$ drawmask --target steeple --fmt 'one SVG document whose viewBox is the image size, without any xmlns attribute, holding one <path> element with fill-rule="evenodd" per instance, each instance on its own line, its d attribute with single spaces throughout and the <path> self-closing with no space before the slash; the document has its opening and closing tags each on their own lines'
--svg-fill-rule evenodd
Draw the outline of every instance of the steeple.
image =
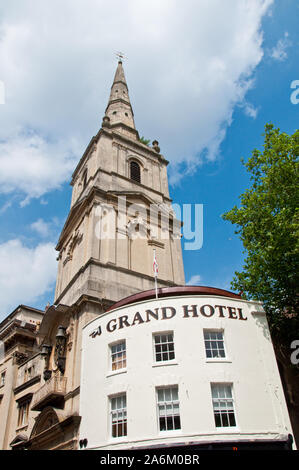
<svg viewBox="0 0 299 470">
<path fill-rule="evenodd" d="M 141 291 L 152 289 L 154 285 L 152 266 L 153 247 L 155 248 L 159 265 L 158 287 L 165 287 L 185 284 L 180 239 L 175 236 L 174 229 L 177 225 L 172 214 L 167 177 L 167 161 L 160 153 L 158 142 L 154 140 L 151 147 L 143 144 L 136 129 L 122 62 L 120 59 L 117 66 L 108 103 L 101 127 L 89 143 L 73 174 L 72 183 L 73 188 L 71 209 L 57 245 L 59 263 L 55 299 L 55 303 L 70 305 L 83 297 L 100 298 L 108 305 L 115 301 Z M 169 229 L 169 237 L 165 237 L 161 221 L 170 215 Z M 152 205 L 160 212 L 157 216 L 153 228 L 149 225 Z"/>
<path fill-rule="evenodd" d="M 123 61 L 119 60 L 115 74 L 107 107 L 105 112 L 105 116 L 110 118 L 110 126 L 116 127 L 124 125 L 130 128 L 135 130 L 134 115 L 130 101 L 126 80 L 123 68 L 122 62 Z"/>
</svg>

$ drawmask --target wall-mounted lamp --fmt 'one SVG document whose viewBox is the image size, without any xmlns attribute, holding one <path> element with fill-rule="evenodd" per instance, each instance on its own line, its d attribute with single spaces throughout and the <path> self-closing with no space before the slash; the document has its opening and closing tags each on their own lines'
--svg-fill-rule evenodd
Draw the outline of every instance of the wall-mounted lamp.
<svg viewBox="0 0 299 470">
<path fill-rule="evenodd" d="M 56 341 L 60 341 L 60 342 L 64 341 L 65 343 L 66 335 L 66 328 L 62 326 L 59 326 L 57 332 L 56 337 Z"/>
<path fill-rule="evenodd" d="M 41 355 L 45 360 L 45 365 L 43 374 L 44 378 L 45 381 L 49 380 L 52 374 L 51 370 L 49 370 L 49 359 L 51 352 L 52 348 L 53 347 L 47 344 L 43 344 L 42 346 Z"/>
<path fill-rule="evenodd" d="M 50 345 L 44 344 L 43 343 L 42 348 L 41 353 L 40 353 L 42 357 L 47 358 L 45 357 L 49 356 L 52 348 Z"/>
<path fill-rule="evenodd" d="M 58 368 L 61 372 L 63 374 L 65 370 L 65 355 L 66 337 L 67 339 L 66 332 L 66 328 L 60 325 L 58 328 L 56 336 L 55 357 L 55 362 Z"/>
</svg>

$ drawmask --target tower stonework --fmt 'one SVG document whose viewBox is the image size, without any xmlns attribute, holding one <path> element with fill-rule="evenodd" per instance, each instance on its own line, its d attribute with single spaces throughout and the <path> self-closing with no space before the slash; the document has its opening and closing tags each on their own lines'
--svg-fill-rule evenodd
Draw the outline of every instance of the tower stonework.
<svg viewBox="0 0 299 470">
<path fill-rule="evenodd" d="M 55 299 L 55 304 L 71 305 L 83 295 L 104 299 L 109 303 L 138 292 L 154 288 L 153 267 L 153 249 L 155 249 L 159 267 L 158 286 L 163 287 L 185 284 L 180 238 L 178 232 L 179 223 L 172 212 L 167 179 L 167 161 L 160 153 L 158 142 L 154 141 L 152 147 L 143 144 L 135 127 L 134 117 L 122 64 L 119 60 L 101 129 L 91 140 L 73 174 L 71 184 L 73 188 L 70 212 L 57 245 L 59 263 Z"/>
<path fill-rule="evenodd" d="M 136 129 L 123 68 L 119 60 L 101 129 L 90 141 L 73 174 L 71 184 L 73 188 L 70 211 L 57 244 L 59 262 L 54 305 L 46 307 L 39 324 L 34 326 L 34 348 L 16 364 L 9 360 L 15 351 L 10 349 L 5 354 L 5 362 L 0 364 L 0 377 L 3 383 L 6 377 L 5 396 L 2 397 L 0 381 L 0 400 L 5 406 L 0 407 L 0 421 L 10 419 L 4 435 L 0 435 L 0 448 L 31 449 L 77 449 L 81 417 L 79 413 L 82 353 L 82 333 L 84 326 L 92 320 L 103 315 L 112 304 L 130 295 L 154 288 L 153 253 L 155 248 L 159 269 L 157 283 L 160 288 L 185 284 L 179 230 L 181 222 L 176 219 L 172 210 L 169 196 L 166 167 L 168 163 L 161 153 L 156 140 L 151 147 L 142 142 Z M 10 338 L 11 324 L 5 321 L 0 326 L 0 336 Z"/>
</svg>

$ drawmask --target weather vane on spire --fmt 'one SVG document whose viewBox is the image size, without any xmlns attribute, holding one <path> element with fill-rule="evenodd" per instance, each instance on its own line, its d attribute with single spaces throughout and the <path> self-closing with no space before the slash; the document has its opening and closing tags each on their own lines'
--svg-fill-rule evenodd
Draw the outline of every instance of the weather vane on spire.
<svg viewBox="0 0 299 470">
<path fill-rule="evenodd" d="M 121 63 L 123 60 L 123 59 L 127 59 L 123 53 L 118 51 L 118 52 L 115 53 L 116 56 Z"/>
</svg>

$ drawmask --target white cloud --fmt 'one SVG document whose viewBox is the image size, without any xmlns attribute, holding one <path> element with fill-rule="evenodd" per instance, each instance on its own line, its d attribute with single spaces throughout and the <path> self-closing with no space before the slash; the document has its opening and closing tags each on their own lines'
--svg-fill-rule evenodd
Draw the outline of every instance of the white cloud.
<svg viewBox="0 0 299 470">
<path fill-rule="evenodd" d="M 34 248 L 27 247 L 18 239 L 14 239 L 0 244 L 0 290 L 1 294 L 0 301 L 0 315 L 2 318 L 21 303 L 26 304 L 35 302 L 39 297 L 52 289 L 56 278 L 57 265 L 56 258 L 56 253 L 54 247 L 51 243 L 40 244 Z"/>
<path fill-rule="evenodd" d="M 246 101 L 244 101 L 244 103 L 243 108 L 246 115 L 254 119 L 257 117 L 258 112 L 258 108 L 254 107 L 253 104 Z"/>
<path fill-rule="evenodd" d="M 278 40 L 278 41 L 276 45 L 270 52 L 270 56 L 274 59 L 278 61 L 282 61 L 286 60 L 288 56 L 287 54 L 287 50 L 291 45 L 291 41 L 289 40 L 289 36 L 288 32 L 285 32 L 284 37 Z"/>
<path fill-rule="evenodd" d="M 36 133 L 31 132 L 26 134 L 21 133 L 0 142 L 0 164 L 1 168 L 0 177 L 0 185 L 2 193 L 20 192 L 28 196 L 21 205 L 25 205 L 30 197 L 38 197 L 51 190 L 58 188 L 69 176 L 75 165 L 74 151 L 71 147 L 67 147 L 72 143 L 56 142 L 48 142 L 41 136 Z M 73 149 L 75 144 L 73 141 Z"/>
<path fill-rule="evenodd" d="M 201 276 L 199 275 L 193 275 L 190 279 L 186 284 L 186 285 L 190 286 L 199 285 L 201 281 Z"/>
<path fill-rule="evenodd" d="M 31 229 L 35 231 L 42 237 L 48 237 L 50 233 L 50 228 L 51 224 L 49 223 L 47 223 L 41 218 L 34 222 L 30 225 Z"/>
<path fill-rule="evenodd" d="M 4 203 L 0 209 L 0 215 L 4 214 L 12 205 L 12 201 L 6 201 L 8 202 Z"/>
<path fill-rule="evenodd" d="M 42 198 L 40 200 L 40 204 L 43 205 L 48 205 L 48 201 Z"/>
<path fill-rule="evenodd" d="M 0 60 L 6 94 L 6 104 L 1 107 L 0 124 L 0 191 L 6 193 L 18 191 L 25 195 L 23 206 L 33 197 L 39 197 L 57 187 L 68 179 L 93 134 L 98 131 L 107 102 L 116 64 L 113 59 L 113 53 L 120 49 L 129 57 L 125 67 L 137 128 L 146 137 L 159 140 L 162 153 L 173 163 L 185 162 L 188 172 L 203 161 L 217 158 L 219 147 L 232 120 L 234 107 L 244 101 L 247 90 L 252 86 L 251 74 L 263 57 L 261 23 L 262 17 L 268 12 L 273 0 L 190 0 L 184 3 L 178 0 L 149 1 L 131 0 L 94 1 L 89 0 L 38 2 L 34 0 L 11 0 L 1 6 L 0 33 Z"/>
</svg>

